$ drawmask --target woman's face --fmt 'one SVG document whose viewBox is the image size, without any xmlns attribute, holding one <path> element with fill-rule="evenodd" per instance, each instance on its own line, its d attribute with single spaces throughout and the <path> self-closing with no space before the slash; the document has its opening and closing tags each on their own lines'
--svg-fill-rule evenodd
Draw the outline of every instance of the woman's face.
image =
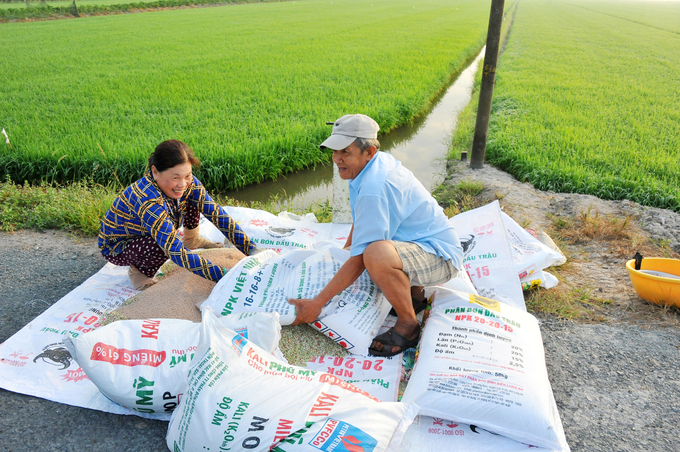
<svg viewBox="0 0 680 452">
<path fill-rule="evenodd" d="M 152 166 L 152 174 L 159 187 L 166 196 L 175 199 L 180 199 L 187 188 L 193 182 L 192 171 L 192 166 L 190 162 L 186 162 L 167 169 L 161 172 L 158 171 L 155 166 Z"/>
</svg>

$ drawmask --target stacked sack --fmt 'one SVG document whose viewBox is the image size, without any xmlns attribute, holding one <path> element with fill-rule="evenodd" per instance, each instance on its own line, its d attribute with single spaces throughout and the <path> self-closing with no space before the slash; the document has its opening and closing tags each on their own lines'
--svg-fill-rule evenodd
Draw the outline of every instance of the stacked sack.
<svg viewBox="0 0 680 452">
<path fill-rule="evenodd" d="M 426 430 L 414 425 L 405 442 L 423 445 L 410 450 L 440 450 L 423 440 L 429 434 L 451 436 L 450 443 L 465 435 L 465 428 L 482 429 L 521 443 L 556 451 L 569 451 L 548 378 L 540 330 L 534 317 L 520 309 L 472 294 L 437 288 L 433 296 L 433 305 L 421 336 L 418 359 L 401 401 L 419 405 L 422 424 Z M 437 420 L 434 426 L 431 419 Z"/>
<path fill-rule="evenodd" d="M 417 406 L 394 402 L 379 402 L 375 397 L 331 374 L 290 365 L 221 325 L 210 310 L 205 310 L 202 324 L 200 344 L 188 376 L 188 392 L 171 419 L 166 440 L 171 451 L 180 452 L 212 450 L 299 451 L 396 451 L 403 435 L 417 412 Z"/>
<path fill-rule="evenodd" d="M 186 376 L 199 343 L 201 325 L 187 320 L 169 319 L 148 319 L 144 320 L 121 320 L 76 337 L 65 335 L 63 341 L 71 355 L 102 394 L 117 404 L 143 414 L 149 418 L 168 420 L 187 390 Z M 247 313 L 221 317 L 221 324 L 235 331 L 242 337 L 252 341 L 272 353 L 276 352 L 281 336 L 281 327 L 276 313 Z"/>
<path fill-rule="evenodd" d="M 499 202 L 495 201 L 482 207 L 453 216 L 449 221 L 455 228 L 460 238 L 464 253 L 464 266 L 479 294 L 520 308 L 524 306 L 522 291 L 539 286 L 550 288 L 557 284 L 557 279 L 545 270 L 549 266 L 565 264 L 566 260 L 548 236 L 541 232 L 535 237 L 501 210 Z M 541 237 L 547 244 L 536 238 Z"/>
<path fill-rule="evenodd" d="M 313 326 L 359 357 L 320 357 L 306 368 L 289 365 L 277 349 L 282 324 L 290 324 L 296 315 L 287 298 L 311 298 L 320 291 L 350 255 L 334 243 L 316 244 L 316 249 L 293 250 L 281 256 L 270 250 L 244 259 L 221 280 L 203 305 L 203 323 L 173 320 L 120 321 L 81 336 L 64 340 L 71 354 L 102 393 L 115 402 L 150 417 L 170 420 L 166 442 L 171 451 L 226 450 L 424 451 L 445 450 L 522 450 L 532 447 L 564 452 L 569 450 L 547 376 L 540 332 L 535 318 L 525 312 L 520 271 L 535 276 L 564 257 L 543 245 L 501 212 L 497 202 L 451 219 L 464 242 L 466 270 L 443 287 L 431 288 L 433 304 L 422 333 L 417 361 L 401 403 L 379 400 L 396 400 L 401 365 L 399 356 L 387 364 L 363 356 L 385 319 L 390 306 L 366 273 L 330 302 Z"/>
</svg>

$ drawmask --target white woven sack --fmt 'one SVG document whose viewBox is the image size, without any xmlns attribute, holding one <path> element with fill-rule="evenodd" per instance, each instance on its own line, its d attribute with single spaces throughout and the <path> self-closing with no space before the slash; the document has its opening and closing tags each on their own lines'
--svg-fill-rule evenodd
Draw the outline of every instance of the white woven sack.
<svg viewBox="0 0 680 452">
<path fill-rule="evenodd" d="M 212 241 L 220 243 L 225 243 L 225 235 L 209 220 L 201 214 L 199 220 L 199 232 L 200 236 Z M 182 237 L 184 232 L 182 227 Z"/>
<path fill-rule="evenodd" d="M 279 312 L 282 326 L 290 324 L 295 320 L 295 307 L 288 303 L 288 299 L 311 299 L 320 292 L 349 257 L 349 251 L 329 245 L 326 249 L 314 249 L 298 250 L 279 255 L 270 250 L 243 259 L 219 281 L 201 308 L 210 307 L 219 315 L 244 312 Z M 390 310 L 390 305 L 365 271 L 356 281 L 345 290 L 331 299 L 322 310 L 318 319 L 310 325 L 354 354 L 367 355 L 369 347 Z"/>
<path fill-rule="evenodd" d="M 438 288 L 434 295 L 433 307 L 421 337 L 418 359 L 401 401 L 417 403 L 421 408 L 420 414 L 477 426 L 520 442 L 556 450 L 569 450 L 548 378 L 541 335 L 536 319 L 528 313 L 496 301 L 469 294 Z"/>
<path fill-rule="evenodd" d="M 186 376 L 198 344 L 200 333 L 200 324 L 186 320 L 172 319 L 149 319 L 145 320 L 123 320 L 115 322 L 75 338 L 64 336 L 64 344 L 88 377 L 107 398 L 120 405 L 146 415 L 146 417 L 168 420 L 186 390 Z M 281 336 L 278 314 L 258 313 L 254 315 L 233 315 L 224 317 L 220 321 L 271 352 L 275 351 Z"/>
<path fill-rule="evenodd" d="M 464 256 L 463 265 L 479 295 L 509 304 L 523 310 L 526 310 L 523 294 L 517 271 L 502 219 L 500 206 L 497 200 L 482 207 L 456 215 L 449 220 L 456 230 L 464 250 Z"/>
<path fill-rule="evenodd" d="M 345 451 L 361 447 L 366 451 L 396 450 L 403 434 L 415 415 L 418 407 L 395 402 L 389 403 L 379 402 L 368 394 L 330 374 L 294 366 L 278 359 L 220 324 L 210 310 L 205 310 L 203 318 L 200 343 L 188 375 L 189 390 L 174 413 L 169 425 L 166 441 L 171 451 L 180 452 L 213 450 L 294 451 L 308 450 Z"/>
<path fill-rule="evenodd" d="M 394 402 L 398 400 L 399 387 L 402 371 L 402 353 L 392 357 L 370 357 L 358 355 L 351 355 L 342 357 L 322 356 L 315 358 L 307 363 L 306 368 L 324 372 L 334 375 L 370 394 L 382 402 Z"/>
<path fill-rule="evenodd" d="M 459 271 L 455 277 L 439 286 L 452 290 L 463 292 L 470 293 L 477 295 L 478 293 L 471 280 L 470 277 L 466 271 Z M 438 286 L 430 286 L 435 288 Z"/>
<path fill-rule="evenodd" d="M 518 270 L 520 279 L 524 280 L 531 275 L 554 265 L 561 265 L 565 263 L 566 259 L 561 253 L 540 241 L 523 228 L 504 212 L 501 212 L 501 216 L 513 254 L 514 261 Z"/>
<path fill-rule="evenodd" d="M 277 216 L 262 210 L 230 206 L 224 206 L 225 210 L 239 225 L 257 247 L 261 249 L 271 249 L 279 253 L 283 254 L 292 250 L 309 248 L 322 241 L 331 241 L 335 247 L 343 248 L 352 225 L 340 225 L 329 223 L 319 223 L 313 213 L 300 216 L 286 212 L 282 212 Z M 211 223 L 205 226 L 206 236 L 211 233 Z M 204 235 L 203 230 L 200 235 Z M 214 229 L 219 233 L 218 229 Z"/>
<path fill-rule="evenodd" d="M 469 425 L 422 415 L 417 417 L 409 427 L 402 440 L 399 451 L 400 452 L 521 452 L 530 450 L 536 452 L 550 452 L 552 449 L 539 448 L 515 441 L 500 435 L 492 433 L 473 425 Z"/>
</svg>

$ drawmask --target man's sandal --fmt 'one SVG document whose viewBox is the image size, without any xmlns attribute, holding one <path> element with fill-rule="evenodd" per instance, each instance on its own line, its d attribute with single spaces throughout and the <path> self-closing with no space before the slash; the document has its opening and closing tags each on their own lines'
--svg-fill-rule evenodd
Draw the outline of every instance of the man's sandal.
<svg viewBox="0 0 680 452">
<path fill-rule="evenodd" d="M 383 344 L 383 350 L 380 350 L 369 348 L 369 355 L 387 357 L 394 356 L 410 348 L 416 347 L 418 344 L 420 336 L 420 331 L 416 338 L 412 340 L 408 339 L 395 331 L 394 327 L 385 332 L 375 337 L 374 340 Z M 399 347 L 398 351 L 393 351 L 393 346 Z"/>
<path fill-rule="evenodd" d="M 413 298 L 412 299 L 412 305 L 415 312 L 415 314 L 417 314 L 426 309 L 428 302 L 427 298 L 421 301 L 418 301 Z M 389 315 L 397 316 L 397 314 L 393 307 L 389 312 Z"/>
</svg>

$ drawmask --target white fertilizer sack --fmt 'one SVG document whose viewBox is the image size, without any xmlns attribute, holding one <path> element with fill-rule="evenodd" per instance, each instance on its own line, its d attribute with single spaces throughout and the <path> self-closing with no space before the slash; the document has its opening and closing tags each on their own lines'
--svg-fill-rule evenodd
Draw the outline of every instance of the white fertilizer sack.
<svg viewBox="0 0 680 452">
<path fill-rule="evenodd" d="M 473 295 L 438 288 L 434 295 L 433 308 L 427 320 L 421 339 L 418 359 L 401 401 L 417 403 L 421 408 L 420 414 L 477 426 L 520 442 L 556 450 L 569 450 L 547 375 L 542 339 L 536 319 L 526 312 L 499 302 Z"/>
<path fill-rule="evenodd" d="M 388 403 L 378 402 L 374 397 L 330 374 L 288 365 L 220 324 L 210 310 L 205 310 L 203 318 L 200 343 L 188 375 L 188 391 L 170 420 L 166 442 L 171 451 L 180 452 L 214 450 L 294 451 L 373 451 L 396 450 L 404 432 L 416 414 L 417 406 L 394 402 Z"/>
<path fill-rule="evenodd" d="M 554 265 L 561 265 L 566 262 L 566 258 L 559 252 L 540 241 L 519 225 L 509 216 L 501 211 L 501 218 L 506 229 L 507 237 L 511 246 L 515 263 L 518 270 L 520 279 L 525 280 L 534 273 Z"/>
<path fill-rule="evenodd" d="M 334 375 L 370 394 L 382 402 L 394 402 L 398 401 L 399 384 L 402 372 L 402 353 L 392 357 L 369 357 L 357 355 L 352 355 L 343 357 L 323 356 L 318 357 L 308 362 L 306 368 L 314 370 L 324 372 Z"/>
<path fill-rule="evenodd" d="M 471 280 L 469 275 L 468 275 L 467 271 L 459 271 L 455 277 L 445 283 L 438 285 L 448 289 L 462 292 L 471 293 L 477 295 L 478 293 Z M 433 286 L 434 288 L 438 286 Z"/>
<path fill-rule="evenodd" d="M 277 216 L 265 211 L 240 207 L 224 206 L 225 210 L 239 225 L 251 240 L 255 244 L 261 249 L 271 249 L 282 254 L 291 250 L 310 248 L 315 244 L 324 241 L 331 241 L 335 247 L 342 248 L 345 244 L 352 226 L 345 224 L 319 223 L 312 213 L 300 216 L 286 212 L 282 212 Z M 208 238 L 216 237 L 215 231 L 224 238 L 217 228 L 207 221 L 205 228 L 201 222 L 201 229 L 200 233 Z"/>
<path fill-rule="evenodd" d="M 218 314 L 224 315 L 232 313 L 265 311 L 280 313 L 282 325 L 290 325 L 295 319 L 295 307 L 288 303 L 288 299 L 311 299 L 320 292 L 349 257 L 349 251 L 331 246 L 325 249 L 298 250 L 279 255 L 269 250 L 242 260 L 219 281 L 201 308 L 210 307 Z M 368 348 L 390 310 L 390 305 L 365 271 L 356 281 L 345 290 L 331 299 L 323 309 L 318 319 L 310 325 L 354 354 L 368 355 Z"/>
<path fill-rule="evenodd" d="M 254 312 L 256 313 L 244 313 L 227 315 L 219 318 L 220 323 L 225 327 L 241 335 L 246 339 L 251 341 L 268 352 L 273 353 L 277 350 L 281 339 L 281 331 L 280 316 L 276 313 Z"/>
<path fill-rule="evenodd" d="M 448 420 L 421 415 L 417 417 L 409 427 L 400 445 L 399 452 L 519 452 L 531 450 L 537 452 L 549 452 L 551 449 L 539 448 L 521 443 L 485 430 L 474 425 L 463 424 Z"/>
<path fill-rule="evenodd" d="M 449 220 L 454 227 L 460 239 L 464 254 L 463 265 L 479 295 L 489 298 L 526 310 L 522 289 L 502 219 L 500 207 L 497 200 L 482 207 L 456 215 Z"/>
<path fill-rule="evenodd" d="M 106 397 L 124 407 L 146 414 L 150 417 L 167 420 L 186 391 L 186 376 L 198 344 L 200 333 L 200 324 L 186 320 L 170 319 L 150 319 L 146 320 L 121 320 L 77 337 L 64 336 L 64 344 L 88 377 Z M 220 322 L 255 343 L 259 343 L 270 352 L 276 351 L 281 335 L 278 314 L 258 313 L 256 315 L 244 314 L 223 317 Z"/>
</svg>

